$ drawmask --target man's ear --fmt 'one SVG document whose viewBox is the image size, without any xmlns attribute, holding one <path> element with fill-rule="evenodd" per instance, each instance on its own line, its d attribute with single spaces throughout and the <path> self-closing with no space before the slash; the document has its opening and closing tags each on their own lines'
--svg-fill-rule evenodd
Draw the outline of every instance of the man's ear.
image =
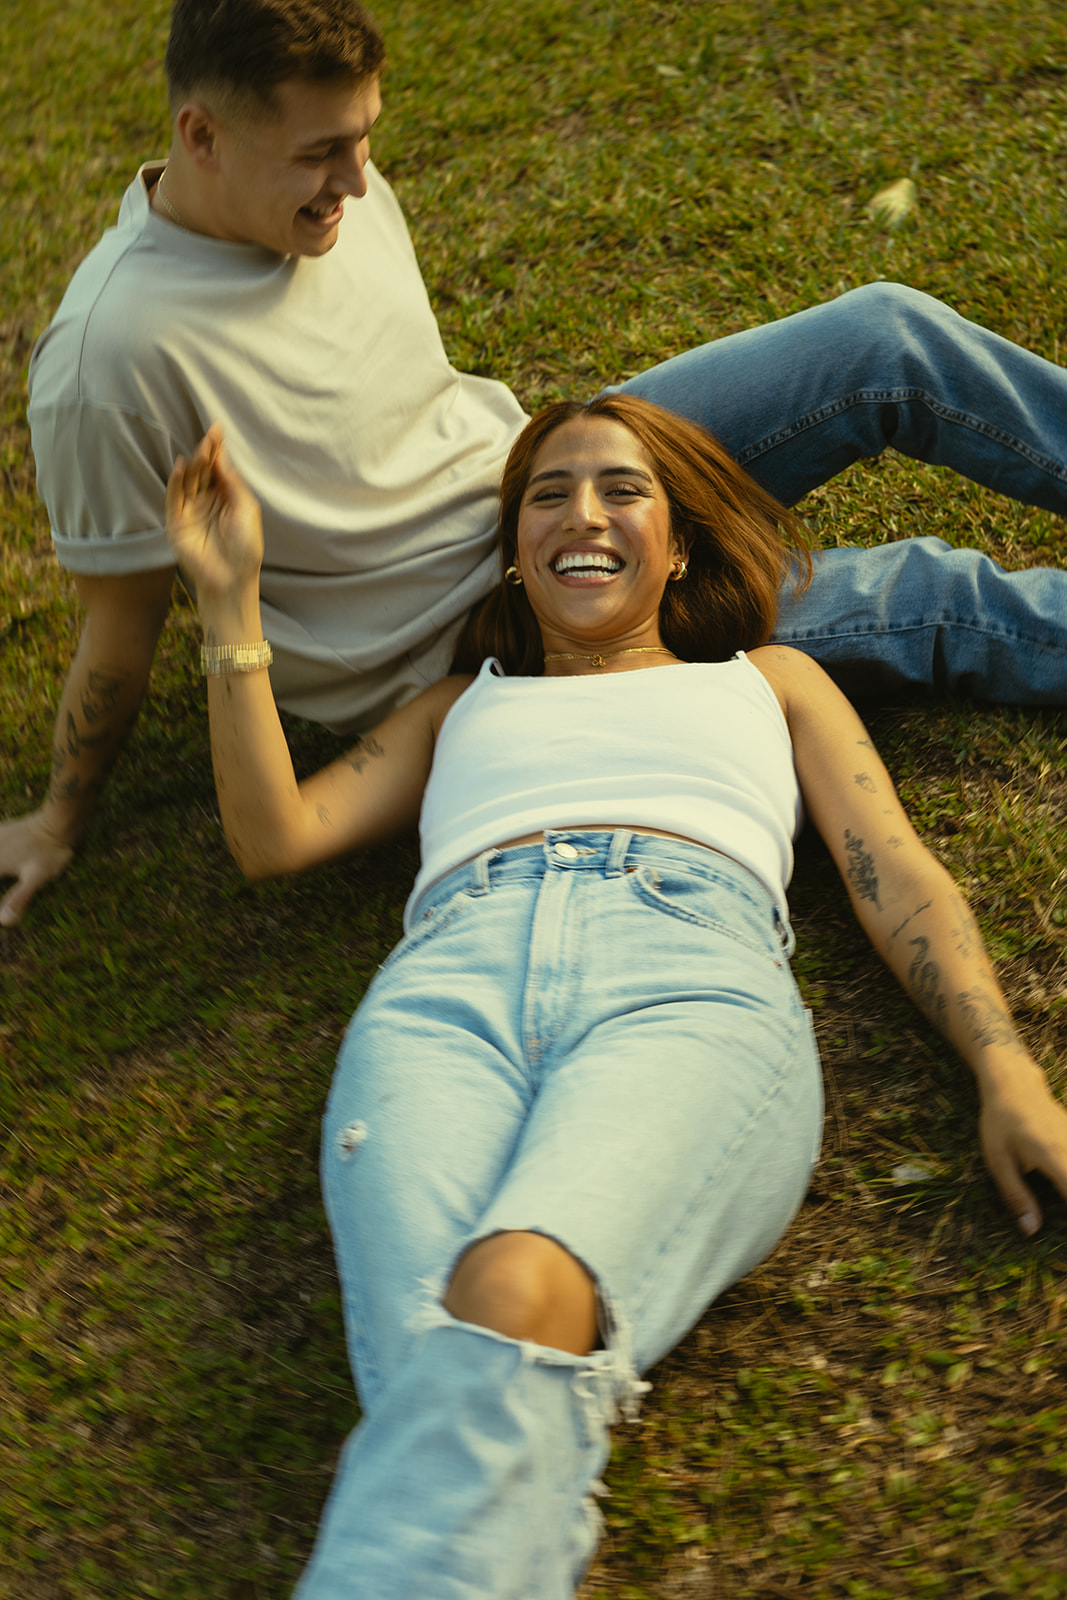
<svg viewBox="0 0 1067 1600">
<path fill-rule="evenodd" d="M 193 100 L 182 104 L 175 118 L 176 136 L 191 160 L 202 171 L 214 170 L 218 165 L 220 124 L 215 114 L 202 102 Z"/>
</svg>

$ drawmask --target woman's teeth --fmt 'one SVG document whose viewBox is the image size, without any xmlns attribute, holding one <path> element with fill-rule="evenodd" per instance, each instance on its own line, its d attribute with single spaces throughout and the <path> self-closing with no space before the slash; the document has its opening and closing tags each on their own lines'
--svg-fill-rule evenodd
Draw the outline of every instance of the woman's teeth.
<svg viewBox="0 0 1067 1600">
<path fill-rule="evenodd" d="M 613 555 L 588 552 L 559 555 L 552 563 L 552 570 L 558 574 L 586 571 L 599 571 L 611 573 L 620 570 L 623 564 L 619 558 Z"/>
</svg>

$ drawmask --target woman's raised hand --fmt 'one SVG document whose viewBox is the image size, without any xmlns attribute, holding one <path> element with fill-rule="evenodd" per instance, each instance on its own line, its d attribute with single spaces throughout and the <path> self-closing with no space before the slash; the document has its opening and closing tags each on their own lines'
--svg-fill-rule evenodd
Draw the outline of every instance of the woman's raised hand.
<svg viewBox="0 0 1067 1600">
<path fill-rule="evenodd" d="M 214 422 L 189 459 L 176 458 L 166 492 L 166 532 L 184 575 L 194 584 L 198 603 L 236 596 L 252 584 L 258 592 L 258 578 L 263 552 L 262 521 L 258 502 L 230 462 L 225 450 L 221 426 Z"/>
</svg>

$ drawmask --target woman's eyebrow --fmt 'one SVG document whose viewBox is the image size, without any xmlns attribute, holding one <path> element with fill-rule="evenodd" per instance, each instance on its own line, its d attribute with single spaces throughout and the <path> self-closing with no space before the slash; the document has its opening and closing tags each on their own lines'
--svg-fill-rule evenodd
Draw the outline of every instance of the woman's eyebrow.
<svg viewBox="0 0 1067 1600">
<path fill-rule="evenodd" d="M 619 465 L 602 469 L 597 475 L 598 479 L 616 476 L 639 476 L 651 485 L 653 481 L 652 475 L 639 467 Z M 547 470 L 532 476 L 528 482 L 528 486 L 547 480 L 570 478 L 573 474 L 570 470 L 561 468 Z"/>
</svg>

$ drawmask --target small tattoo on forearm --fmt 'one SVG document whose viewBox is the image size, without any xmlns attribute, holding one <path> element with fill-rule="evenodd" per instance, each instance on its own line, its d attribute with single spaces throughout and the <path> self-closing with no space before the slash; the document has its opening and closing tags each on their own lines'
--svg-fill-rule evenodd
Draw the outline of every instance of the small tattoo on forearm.
<svg viewBox="0 0 1067 1600">
<path fill-rule="evenodd" d="M 894 849 L 898 849 L 903 847 L 904 841 L 900 836 L 895 835 L 888 837 L 887 841 L 888 845 Z"/>
<path fill-rule="evenodd" d="M 953 904 L 959 915 L 959 925 L 953 931 L 956 942 L 955 948 L 960 955 L 966 959 L 981 954 L 983 949 L 980 929 L 974 916 L 966 902 L 959 896 L 955 896 Z"/>
<path fill-rule="evenodd" d="M 846 878 L 858 899 L 872 901 L 877 909 L 881 909 L 878 898 L 878 878 L 875 870 L 873 855 L 863 850 L 863 840 L 846 828 L 844 838 L 848 861 Z"/>
<path fill-rule="evenodd" d="M 359 741 L 343 758 L 348 765 L 358 774 L 363 772 L 370 760 L 383 757 L 386 752 L 379 742 L 374 736 L 368 736 Z"/>
<path fill-rule="evenodd" d="M 91 670 L 88 675 L 88 685 L 81 698 L 81 710 L 86 722 L 90 727 L 114 710 L 124 680 L 121 675 L 110 675 Z"/>
<path fill-rule="evenodd" d="M 919 936 L 908 942 L 917 952 L 908 970 L 907 986 L 916 1004 L 928 1015 L 943 1009 L 943 997 L 939 997 L 940 970 L 937 962 L 928 958 L 930 943 L 926 937 Z"/>
<path fill-rule="evenodd" d="M 1004 1045 L 1015 1045 L 1019 1043 L 1009 1015 L 1003 1006 L 980 988 L 959 993 L 956 998 L 961 1010 L 963 1025 L 972 1041 L 981 1046 L 997 1044 Z"/>
<path fill-rule="evenodd" d="M 903 920 L 893 932 L 888 936 L 891 943 L 915 917 L 923 911 L 930 908 L 932 901 L 927 901 L 918 907 Z"/>
<path fill-rule="evenodd" d="M 876 789 L 874 782 L 866 772 L 854 774 L 854 783 L 867 792 L 873 793 Z"/>
<path fill-rule="evenodd" d="M 92 736 L 80 733 L 73 713 L 68 711 L 66 721 L 66 753 L 73 757 L 77 757 L 87 750 L 91 750 L 101 747 L 114 738 L 114 730 L 108 725 L 99 732 Z"/>
</svg>

